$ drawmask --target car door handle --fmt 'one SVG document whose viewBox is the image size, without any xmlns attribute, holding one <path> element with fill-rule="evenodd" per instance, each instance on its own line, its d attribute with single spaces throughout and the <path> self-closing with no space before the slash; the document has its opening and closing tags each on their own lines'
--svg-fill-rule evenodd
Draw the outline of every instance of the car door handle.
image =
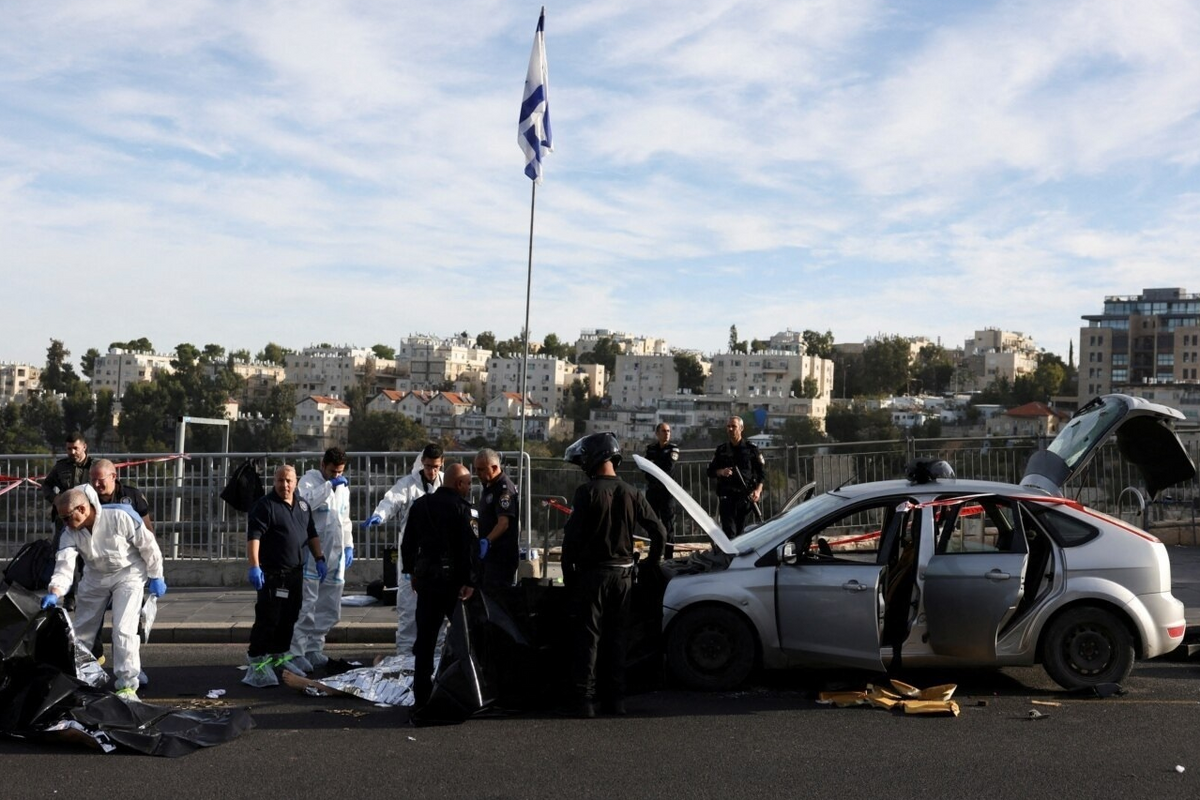
<svg viewBox="0 0 1200 800">
<path fill-rule="evenodd" d="M 1000 571 L 999 569 L 994 569 L 986 573 L 984 577 L 992 581 L 999 581 L 1011 579 L 1010 573 Z"/>
<path fill-rule="evenodd" d="M 849 591 L 860 592 L 867 590 L 868 587 L 856 581 L 850 581 L 841 585 L 841 588 Z"/>
</svg>

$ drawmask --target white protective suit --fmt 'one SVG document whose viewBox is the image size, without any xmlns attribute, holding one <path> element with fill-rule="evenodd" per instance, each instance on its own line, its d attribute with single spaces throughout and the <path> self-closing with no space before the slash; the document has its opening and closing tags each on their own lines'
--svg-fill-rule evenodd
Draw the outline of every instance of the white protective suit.
<svg viewBox="0 0 1200 800">
<path fill-rule="evenodd" d="M 310 552 L 306 548 L 303 570 L 303 602 L 294 630 L 290 651 L 295 656 L 323 652 L 327 633 L 340 621 L 340 608 L 345 578 L 345 548 L 353 547 L 349 488 L 344 485 L 333 488 L 318 468 L 306 472 L 298 481 L 297 494 L 311 506 L 315 526 L 319 536 L 328 571 L 324 582 L 320 579 Z"/>
<path fill-rule="evenodd" d="M 89 644 L 95 640 L 102 625 L 107 606 L 111 598 L 113 612 L 113 655 L 117 689 L 131 688 L 136 691 L 139 685 L 138 675 L 141 670 L 138 625 L 146 581 L 164 576 L 162 555 L 155 537 L 137 516 L 119 508 L 102 506 L 94 489 L 89 485 L 80 485 L 97 514 L 92 530 L 64 530 L 56 557 L 56 566 L 49 585 L 59 595 L 65 594 L 72 584 L 77 556 L 83 557 L 85 569 L 78 588 L 73 622 L 78 640 Z"/>
<path fill-rule="evenodd" d="M 402 542 L 412 502 L 425 494 L 430 493 L 442 486 L 444 474 L 439 470 L 432 485 L 427 492 L 421 473 L 422 463 L 417 459 L 410 474 L 399 479 L 380 501 L 373 513 L 385 522 L 393 516 L 397 517 L 399 534 L 397 541 L 398 550 Z M 416 594 L 411 584 L 398 573 L 397 600 L 397 623 L 396 646 L 398 655 L 410 655 L 416 636 Z"/>
</svg>

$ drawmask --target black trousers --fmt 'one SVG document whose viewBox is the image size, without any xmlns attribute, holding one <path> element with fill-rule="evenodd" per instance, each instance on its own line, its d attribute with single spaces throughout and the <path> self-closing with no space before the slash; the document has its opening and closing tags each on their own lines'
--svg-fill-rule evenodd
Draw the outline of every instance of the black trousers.
<svg viewBox="0 0 1200 800">
<path fill-rule="evenodd" d="M 517 569 L 514 565 L 497 561 L 485 560 L 482 563 L 482 588 L 492 594 L 500 595 L 506 589 L 513 585 Z"/>
<path fill-rule="evenodd" d="M 630 616 L 633 568 L 591 567 L 579 572 L 573 583 L 578 582 L 576 589 L 576 630 L 572 662 L 572 680 L 577 699 L 593 700 L 598 696 L 607 702 L 624 698 L 627 642 Z"/>
<path fill-rule="evenodd" d="M 302 584 L 303 580 L 301 566 L 285 570 L 264 570 L 264 587 L 257 592 L 255 608 L 255 620 L 251 630 L 248 657 L 255 658 L 270 654 L 281 654 L 289 651 L 294 627 L 299 615 L 303 598 Z"/>
<path fill-rule="evenodd" d="M 432 692 L 434 655 L 438 634 L 443 622 L 451 617 L 459 600 L 458 593 L 460 588 L 443 579 L 414 579 L 413 586 L 417 596 L 415 617 L 416 625 L 416 638 L 413 646 L 414 664 L 413 690 L 416 707 L 423 706 L 429 699 Z"/>
<path fill-rule="evenodd" d="M 666 538 L 664 550 L 664 558 L 671 558 L 673 554 L 673 545 L 675 541 L 675 501 L 666 490 L 656 490 L 648 487 L 646 498 L 651 508 L 666 528 Z"/>
<path fill-rule="evenodd" d="M 751 510 L 751 504 L 747 498 L 736 496 L 721 496 L 719 500 L 719 510 L 720 522 L 722 529 L 728 537 L 732 539 L 744 533 L 747 518 Z"/>
</svg>

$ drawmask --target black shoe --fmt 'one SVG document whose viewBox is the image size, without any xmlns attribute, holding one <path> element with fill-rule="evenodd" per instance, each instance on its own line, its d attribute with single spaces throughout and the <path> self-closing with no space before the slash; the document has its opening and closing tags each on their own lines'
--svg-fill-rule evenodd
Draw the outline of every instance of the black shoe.
<svg viewBox="0 0 1200 800">
<path fill-rule="evenodd" d="M 596 717 L 596 711 L 594 703 L 590 700 L 583 700 L 578 703 L 575 716 L 582 719 L 591 719 Z"/>
<path fill-rule="evenodd" d="M 625 703 L 624 699 L 615 699 L 602 704 L 603 711 L 607 714 L 618 716 L 627 716 L 628 712 Z"/>
</svg>

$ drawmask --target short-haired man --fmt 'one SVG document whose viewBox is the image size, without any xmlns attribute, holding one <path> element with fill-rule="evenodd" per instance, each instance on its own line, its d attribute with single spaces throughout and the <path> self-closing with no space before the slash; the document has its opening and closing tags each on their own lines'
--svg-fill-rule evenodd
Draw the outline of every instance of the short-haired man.
<svg viewBox="0 0 1200 800">
<path fill-rule="evenodd" d="M 719 444 L 707 468 L 708 477 L 717 479 L 720 523 L 724 532 L 731 539 L 744 533 L 746 518 L 761 497 L 765 475 L 765 460 L 756 445 L 743 438 L 743 420 L 737 416 L 730 416 L 725 424 L 729 442 Z"/>
<path fill-rule="evenodd" d="M 413 502 L 419 498 L 436 491 L 443 483 L 444 451 L 438 443 L 429 443 L 423 449 L 410 474 L 400 478 L 379 502 L 371 516 L 362 524 L 367 527 L 381 525 L 394 515 L 398 521 L 397 549 L 402 549 L 408 520 Z M 397 616 L 396 646 L 398 655 L 405 655 L 413 652 L 416 638 L 416 595 L 407 576 L 402 575 L 398 583 L 396 596 Z"/>
<path fill-rule="evenodd" d="M 74 432 L 66 436 L 65 445 L 66 456 L 56 462 L 42 482 L 42 490 L 47 502 L 51 504 L 51 518 L 57 523 L 62 522 L 55 511 L 54 500 L 56 495 L 66 490 L 88 482 L 92 459 L 88 453 L 88 445 L 82 434 Z"/>
<path fill-rule="evenodd" d="M 519 501 L 516 488 L 503 470 L 499 453 L 491 448 L 483 448 L 477 454 L 473 463 L 475 473 L 483 486 L 478 508 L 480 532 L 480 556 L 483 565 L 482 586 L 485 592 L 492 590 L 500 591 L 513 585 L 519 563 Z"/>
<path fill-rule="evenodd" d="M 654 512 L 663 524 L 666 531 L 665 557 L 669 559 L 673 556 L 674 532 L 674 501 L 669 491 L 654 477 L 646 475 L 647 487 L 646 498 Z M 655 429 L 656 441 L 646 446 L 645 455 L 647 459 L 669 476 L 673 477 L 673 471 L 679 456 L 679 447 L 671 440 L 671 426 L 665 422 L 659 422 Z"/>
<path fill-rule="evenodd" d="M 303 595 L 302 565 L 306 548 L 312 555 L 318 577 L 322 580 L 328 570 L 309 504 L 301 497 L 296 496 L 297 476 L 293 466 L 283 465 L 275 470 L 272 490 L 257 501 L 249 513 L 247 534 L 248 580 L 256 590 L 255 618 L 250 635 L 247 671 L 242 683 L 257 687 L 278 685 L 279 679 L 274 669 L 290 662 L 290 646 Z"/>
<path fill-rule="evenodd" d="M 344 475 L 347 459 L 346 451 L 339 447 L 326 449 L 319 469 L 308 470 L 300 479 L 297 492 L 310 505 L 328 567 L 325 579 L 321 580 L 313 563 L 306 552 L 303 570 L 303 602 L 293 633 L 290 650 L 293 658 L 283 666 L 292 671 L 308 672 L 329 662 L 324 650 L 327 633 L 338 623 L 346 573 L 353 560 L 353 543 L 348 480 Z"/>
<path fill-rule="evenodd" d="M 115 465 L 110 459 L 93 459 L 89 472 L 89 482 L 95 490 L 100 501 L 104 505 L 116 504 L 128 506 L 139 515 L 149 531 L 154 532 L 153 521 L 150 506 L 142 493 L 133 485 L 124 483 L 117 478 Z"/>
<path fill-rule="evenodd" d="M 149 591 L 158 598 L 166 593 L 162 556 L 155 537 L 135 516 L 119 509 L 103 508 L 92 486 L 82 485 L 56 495 L 55 505 L 66 526 L 49 590 L 42 600 L 42 608 L 55 606 L 73 582 L 76 557 L 81 555 L 86 567 L 78 589 L 75 631 L 79 641 L 90 644 L 98 637 L 108 603 L 113 607 L 113 645 L 117 695 L 127 701 L 136 701 L 141 669 L 138 625 L 145 585 L 149 579 Z"/>
<path fill-rule="evenodd" d="M 413 687 L 415 704 L 418 708 L 428 702 L 432 691 L 433 661 L 436 640 L 444 622 L 451 617 L 458 602 L 468 600 L 473 594 L 478 572 L 477 517 L 469 502 L 471 473 L 464 465 L 454 464 L 447 468 L 444 485 L 432 494 L 423 496 L 414 501 L 408 530 L 402 544 L 402 572 L 409 576 L 417 597 L 417 636 L 413 651 L 415 657 Z"/>
</svg>

